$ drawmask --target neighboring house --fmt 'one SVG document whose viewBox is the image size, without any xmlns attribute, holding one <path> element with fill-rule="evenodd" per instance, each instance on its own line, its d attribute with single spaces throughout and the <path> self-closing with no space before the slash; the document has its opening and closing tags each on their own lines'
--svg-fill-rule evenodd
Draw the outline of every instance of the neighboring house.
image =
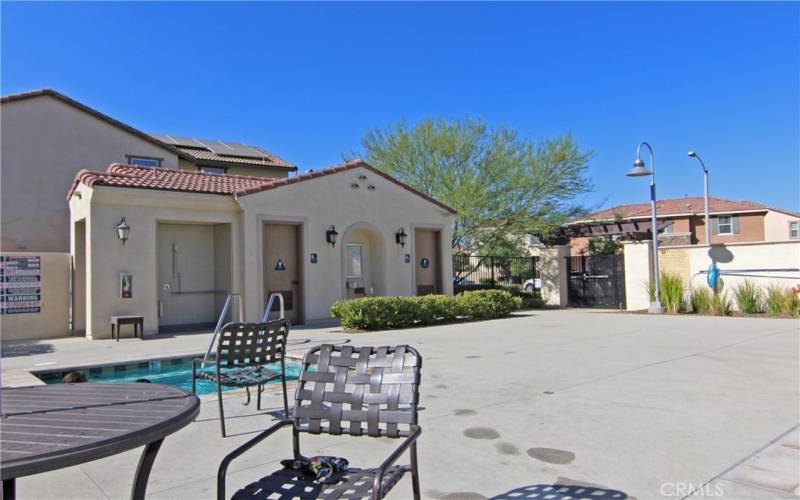
<svg viewBox="0 0 800 500">
<path fill-rule="evenodd" d="M 770 207 L 750 201 L 737 201 L 712 197 L 708 200 L 711 225 L 711 243 L 755 242 L 768 241 L 786 241 L 800 238 L 800 213 Z M 657 219 L 667 225 L 660 232 L 659 241 L 661 245 L 669 246 L 682 245 L 705 245 L 705 213 L 703 197 L 683 197 L 657 201 Z M 651 220 L 651 203 L 639 203 L 618 206 L 594 212 L 578 220 L 571 221 L 567 226 L 571 227 L 621 223 L 645 223 Z M 580 255 L 587 252 L 589 237 L 576 237 L 571 239 L 571 255 Z"/>
<path fill-rule="evenodd" d="M 284 177 L 297 170 L 295 166 L 258 147 L 210 140 L 197 140 L 183 137 L 147 134 L 53 90 L 45 89 L 0 97 L 1 134 L 0 139 L 2 215 L 0 252 L 69 252 L 69 212 L 64 197 L 78 171 L 83 168 L 102 169 L 115 162 L 152 167 L 166 167 L 214 172 L 246 174 L 253 176 Z"/>
</svg>

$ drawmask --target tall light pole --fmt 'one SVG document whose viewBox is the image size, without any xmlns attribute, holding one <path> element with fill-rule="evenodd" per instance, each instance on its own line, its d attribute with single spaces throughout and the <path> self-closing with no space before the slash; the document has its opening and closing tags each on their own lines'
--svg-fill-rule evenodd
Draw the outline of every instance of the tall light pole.
<svg viewBox="0 0 800 500">
<path fill-rule="evenodd" d="M 699 154 L 694 151 L 689 151 L 687 156 L 697 159 L 701 164 L 704 174 L 704 192 L 705 226 L 705 242 L 707 245 L 711 245 L 710 236 L 711 233 L 710 228 L 709 199 L 709 195 L 708 170 Z"/>
<path fill-rule="evenodd" d="M 655 283 L 655 298 L 650 304 L 648 313 L 659 314 L 663 313 L 663 308 L 660 299 L 660 282 L 658 256 L 658 238 L 656 204 L 656 188 L 655 179 L 654 156 L 652 147 L 646 142 L 641 142 L 638 146 L 636 152 L 636 159 L 631 170 L 626 175 L 632 177 L 651 176 L 650 190 L 651 200 L 651 212 L 652 218 L 651 222 L 653 263 L 653 271 Z M 646 146 L 650 153 L 651 165 L 652 171 L 647 169 L 644 162 L 641 158 L 641 150 L 642 146 Z"/>
</svg>

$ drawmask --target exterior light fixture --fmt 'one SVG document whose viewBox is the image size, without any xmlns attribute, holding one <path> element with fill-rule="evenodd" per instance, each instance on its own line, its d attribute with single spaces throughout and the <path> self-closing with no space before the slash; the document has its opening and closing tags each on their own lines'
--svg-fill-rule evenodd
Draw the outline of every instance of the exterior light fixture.
<svg viewBox="0 0 800 500">
<path fill-rule="evenodd" d="M 401 227 L 395 234 L 396 242 L 398 244 L 402 247 L 404 247 L 406 243 L 407 235 L 404 230 L 405 229 Z"/>
<path fill-rule="evenodd" d="M 655 285 L 655 295 L 654 299 L 650 304 L 649 313 L 659 314 L 664 313 L 660 299 L 660 283 L 658 253 L 658 237 L 656 203 L 656 192 L 654 160 L 653 150 L 649 143 L 645 142 L 641 142 L 637 147 L 636 156 L 633 167 L 626 175 L 630 177 L 634 177 L 651 176 L 650 188 L 651 206 L 651 220 L 653 272 L 653 277 Z M 643 145 L 649 150 L 651 162 L 652 171 L 647 169 L 644 162 L 641 158 L 641 149 Z"/>
<path fill-rule="evenodd" d="M 331 225 L 326 232 L 326 241 L 333 247 L 335 247 L 336 242 L 338 234 L 336 230 L 334 225 Z"/>
<path fill-rule="evenodd" d="M 129 237 L 130 231 L 130 227 L 127 223 L 125 217 L 122 217 L 120 223 L 116 226 L 118 238 L 121 240 L 124 246 Z"/>
</svg>

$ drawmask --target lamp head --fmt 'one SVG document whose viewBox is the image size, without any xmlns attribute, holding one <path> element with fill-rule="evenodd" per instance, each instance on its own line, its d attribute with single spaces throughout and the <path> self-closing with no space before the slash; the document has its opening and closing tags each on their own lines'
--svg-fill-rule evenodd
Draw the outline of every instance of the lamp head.
<svg viewBox="0 0 800 500">
<path fill-rule="evenodd" d="M 693 158 L 696 157 L 697 157 L 697 153 L 693 151 L 689 151 L 688 154 L 688 156 Z"/>
<path fill-rule="evenodd" d="M 625 175 L 631 177 L 647 176 L 653 173 L 647 169 L 644 162 L 641 158 L 637 158 L 634 163 L 632 169 Z"/>
</svg>

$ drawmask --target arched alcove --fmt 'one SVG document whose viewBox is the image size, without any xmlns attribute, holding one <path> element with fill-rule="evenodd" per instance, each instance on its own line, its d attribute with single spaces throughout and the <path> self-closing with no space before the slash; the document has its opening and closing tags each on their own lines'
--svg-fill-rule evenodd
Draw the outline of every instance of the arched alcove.
<svg viewBox="0 0 800 500">
<path fill-rule="evenodd" d="M 343 298 L 356 298 L 361 296 L 384 295 L 386 291 L 386 275 L 385 242 L 379 230 L 372 224 L 365 222 L 358 222 L 348 227 L 345 231 L 341 240 L 342 278 L 342 288 Z"/>
</svg>

